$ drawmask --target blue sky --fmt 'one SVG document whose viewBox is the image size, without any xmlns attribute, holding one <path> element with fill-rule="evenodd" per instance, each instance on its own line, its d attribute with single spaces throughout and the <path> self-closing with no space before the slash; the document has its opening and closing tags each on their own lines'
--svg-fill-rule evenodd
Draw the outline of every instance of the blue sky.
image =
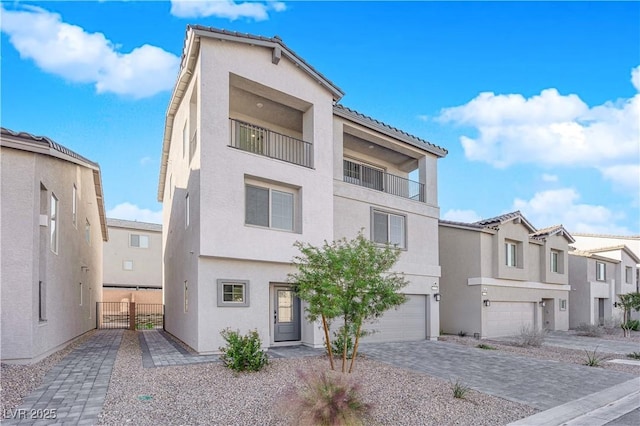
<svg viewBox="0 0 640 426">
<path fill-rule="evenodd" d="M 187 24 L 198 24 L 266 36 L 279 35 L 287 45 L 347 93 L 340 103 L 448 149 L 450 154 L 439 162 L 439 201 L 443 219 L 472 221 L 519 209 L 538 229 L 562 222 L 569 231 L 640 235 L 640 3 L 512 2 L 236 2 L 223 0 L 211 2 L 73 2 L 2 2 L 1 37 L 2 70 L 1 77 L 2 127 L 49 137 L 101 164 L 108 216 L 159 222 L 161 206 L 156 200 L 164 118 L 176 75 Z"/>
</svg>

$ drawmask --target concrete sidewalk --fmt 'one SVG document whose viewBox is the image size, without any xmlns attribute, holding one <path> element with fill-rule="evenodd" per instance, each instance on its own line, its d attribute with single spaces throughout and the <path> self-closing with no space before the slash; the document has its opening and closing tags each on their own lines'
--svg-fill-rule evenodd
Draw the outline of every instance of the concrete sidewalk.
<svg viewBox="0 0 640 426">
<path fill-rule="evenodd" d="M 508 426 L 561 426 L 599 426 L 611 424 L 624 425 L 638 425 L 638 409 L 640 409 L 640 377 L 628 381 L 570 402 L 555 407 L 509 424 Z M 621 420 L 616 422 L 617 418 Z"/>
</svg>

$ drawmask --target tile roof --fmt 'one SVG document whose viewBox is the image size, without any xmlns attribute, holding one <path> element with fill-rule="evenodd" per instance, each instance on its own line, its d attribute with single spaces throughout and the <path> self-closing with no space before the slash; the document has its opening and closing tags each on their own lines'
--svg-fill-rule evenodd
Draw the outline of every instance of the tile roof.
<svg viewBox="0 0 640 426">
<path fill-rule="evenodd" d="M 572 235 L 576 236 L 593 237 L 603 238 L 622 239 L 640 239 L 640 235 L 630 235 L 626 236 L 622 235 L 604 234 L 583 233 L 577 232 L 576 233 L 572 233 Z"/>
<path fill-rule="evenodd" d="M 529 234 L 531 238 L 538 239 L 545 239 L 550 236 L 560 233 L 565 236 L 566 236 L 568 241 L 572 243 L 575 241 L 571 235 L 567 231 L 562 224 L 558 224 L 560 225 L 556 225 L 541 229 Z"/>
<path fill-rule="evenodd" d="M 583 257 L 596 259 L 605 261 L 613 263 L 620 263 L 620 261 L 618 260 L 603 256 L 600 256 L 594 253 L 589 252 L 587 251 L 579 250 L 575 249 L 577 250 L 571 250 L 567 253 L 570 255 Z"/>
<path fill-rule="evenodd" d="M 474 228 L 480 230 L 485 229 L 485 227 L 474 223 L 468 223 L 464 222 L 452 221 L 440 219 L 438 223 L 446 226 L 447 225 L 465 227 L 470 228 Z"/>
<path fill-rule="evenodd" d="M 484 219 L 474 222 L 474 224 L 485 226 L 499 223 L 503 223 L 517 217 L 522 217 L 520 210 L 512 212 L 503 214 L 495 217 Z"/>
<path fill-rule="evenodd" d="M 627 246 L 623 244 L 618 245 L 598 248 L 584 249 L 580 250 L 591 253 L 599 253 L 613 251 L 622 250 L 626 252 L 632 259 L 638 263 L 640 263 L 640 258 Z"/>
<path fill-rule="evenodd" d="M 440 147 L 428 141 L 408 133 L 402 130 L 366 115 L 340 104 L 335 104 L 333 108 L 335 114 L 351 117 L 356 117 L 362 120 L 370 126 L 381 128 L 387 131 L 390 135 L 407 142 L 415 146 L 433 153 L 442 157 L 446 156 L 449 152 L 444 148 Z"/>
<path fill-rule="evenodd" d="M 107 218 L 107 226 L 110 227 L 133 229 L 162 232 L 162 225 L 160 224 L 144 222 L 127 220 L 112 218 Z"/>
<path fill-rule="evenodd" d="M 1 126 L 0 131 L 1 134 L 29 141 L 33 143 L 45 145 L 50 148 L 56 151 L 81 161 L 89 164 L 94 167 L 99 167 L 98 164 L 88 159 L 45 136 L 37 136 L 27 132 L 18 132 L 2 127 Z"/>
</svg>

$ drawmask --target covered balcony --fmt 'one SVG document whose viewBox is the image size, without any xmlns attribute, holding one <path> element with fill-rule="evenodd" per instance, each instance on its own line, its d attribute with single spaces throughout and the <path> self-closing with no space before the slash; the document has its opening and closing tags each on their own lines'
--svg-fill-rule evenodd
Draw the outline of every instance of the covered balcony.
<svg viewBox="0 0 640 426">
<path fill-rule="evenodd" d="M 385 172 L 384 170 L 346 159 L 343 159 L 343 180 L 345 182 L 365 187 L 398 196 L 422 202 L 425 202 L 425 184 Z"/>
</svg>

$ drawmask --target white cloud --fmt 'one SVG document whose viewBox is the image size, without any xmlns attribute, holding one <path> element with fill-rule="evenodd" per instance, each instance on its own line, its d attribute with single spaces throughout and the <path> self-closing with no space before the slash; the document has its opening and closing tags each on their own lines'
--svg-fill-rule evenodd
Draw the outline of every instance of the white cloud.
<svg viewBox="0 0 640 426">
<path fill-rule="evenodd" d="M 636 164 L 640 154 L 640 94 L 589 108 L 576 94 L 562 95 L 555 89 L 545 89 L 538 95 L 527 98 L 519 94 L 497 95 L 493 93 L 482 93 L 464 105 L 443 109 L 437 119 L 442 122 L 450 122 L 475 128 L 478 133 L 477 137 L 461 136 L 460 140 L 468 159 L 485 162 L 499 168 L 521 163 L 528 163 L 550 166 L 572 166 L 593 167 L 603 172 L 609 168 Z M 640 65 L 632 71 L 632 85 L 640 89 Z M 618 175 L 610 173 L 608 179 L 615 180 Z"/>
<path fill-rule="evenodd" d="M 0 7 L 2 14 L 2 23 L 1 30 L 8 35 L 11 43 L 23 58 L 32 59 L 42 70 L 62 77 L 73 82 L 94 84 L 98 93 L 109 92 L 139 98 L 152 96 L 159 92 L 172 89 L 176 77 L 180 59 L 176 56 L 158 47 L 146 44 L 134 49 L 128 53 L 120 53 L 117 47 L 101 33 L 90 33 L 78 26 L 63 22 L 60 15 L 34 6 L 23 6 L 15 10 L 8 10 Z"/>
<path fill-rule="evenodd" d="M 637 196 L 640 195 L 640 164 L 636 163 L 637 164 L 632 164 L 618 165 L 600 168 L 600 170 L 605 179 L 610 180 L 618 186 L 618 189 L 629 191 Z"/>
<path fill-rule="evenodd" d="M 559 176 L 545 173 L 543 174 L 542 175 L 542 180 L 545 182 L 556 182 L 558 181 L 558 177 Z"/>
<path fill-rule="evenodd" d="M 140 159 L 140 165 L 144 167 L 145 166 L 150 163 L 151 163 L 152 160 L 151 157 L 146 156 Z"/>
<path fill-rule="evenodd" d="M 113 209 L 107 211 L 107 217 L 112 218 L 153 223 L 162 223 L 162 211 L 153 211 L 149 209 L 144 209 L 128 202 L 124 202 L 115 206 Z"/>
<path fill-rule="evenodd" d="M 472 223 L 480 220 L 482 218 L 473 210 L 469 210 L 449 209 L 442 217 L 442 219 L 452 221 L 468 223 Z"/>
<path fill-rule="evenodd" d="M 570 232 L 595 233 L 625 235 L 630 235 L 631 231 L 625 227 L 615 224 L 618 220 L 623 219 L 623 215 L 618 214 L 603 206 L 579 203 L 580 195 L 574 188 L 560 188 L 562 189 L 549 190 L 538 192 L 530 200 L 514 199 L 513 210 L 520 210 L 530 222 L 539 229 L 561 223 Z"/>
<path fill-rule="evenodd" d="M 257 21 L 268 20 L 270 11 L 279 12 L 286 10 L 286 6 L 284 2 L 274 1 L 260 2 L 254 1 L 238 2 L 231 0 L 171 0 L 171 14 L 180 18 L 192 18 L 213 16 L 228 19 L 232 21 L 241 18 L 248 18 Z"/>
</svg>

